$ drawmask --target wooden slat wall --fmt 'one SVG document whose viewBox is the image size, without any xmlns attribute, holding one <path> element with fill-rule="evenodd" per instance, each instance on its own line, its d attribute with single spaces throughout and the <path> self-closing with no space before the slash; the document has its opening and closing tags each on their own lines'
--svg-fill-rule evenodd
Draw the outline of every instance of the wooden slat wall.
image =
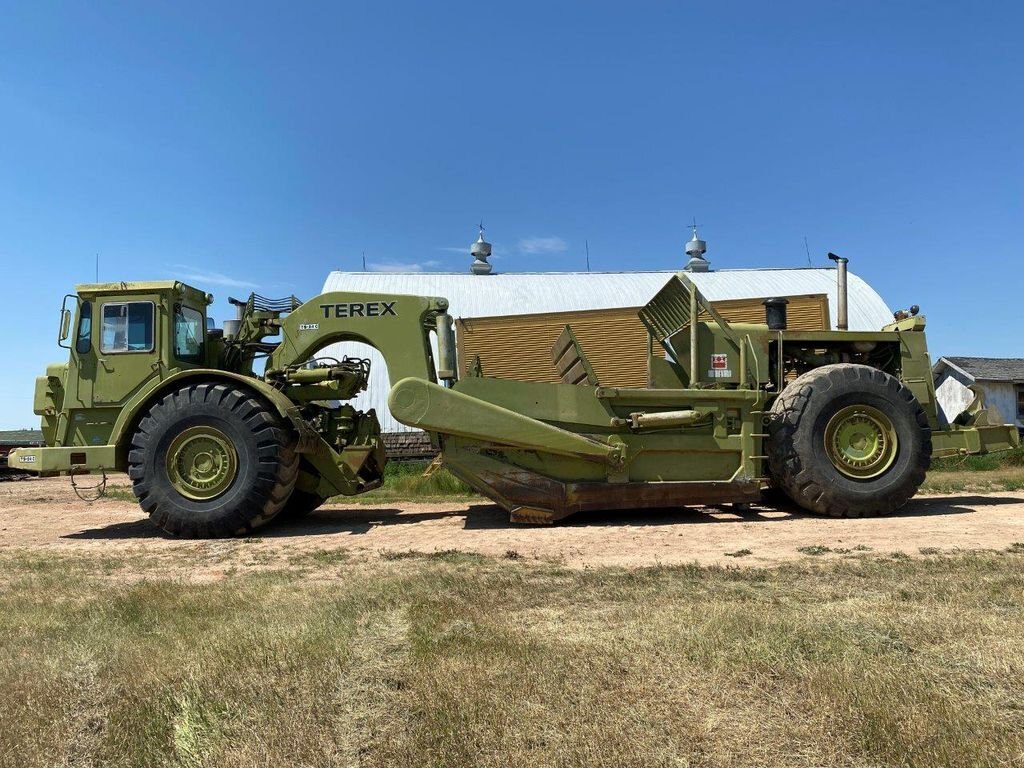
<svg viewBox="0 0 1024 768">
<path fill-rule="evenodd" d="M 787 307 L 787 327 L 793 330 L 824 330 L 830 327 L 827 298 L 823 293 L 798 296 L 786 296 L 790 303 Z M 711 303 L 726 321 L 738 323 L 765 323 L 765 310 L 762 299 L 740 299 L 714 302 Z"/>
<path fill-rule="evenodd" d="M 559 381 L 558 372 L 550 356 L 551 349 L 566 324 L 570 324 L 601 385 L 639 387 L 647 386 L 647 332 L 637 316 L 637 308 L 612 309 L 493 317 L 458 320 L 456 326 L 458 353 L 462 376 L 475 357 L 479 356 L 484 374 L 489 377 L 555 383 Z M 788 327 L 794 330 L 819 330 L 829 328 L 827 297 L 821 294 L 788 297 Z M 729 322 L 764 323 L 764 308 L 761 299 L 714 301 L 715 308 Z M 663 353 L 662 346 L 655 344 L 656 352 Z"/>
</svg>

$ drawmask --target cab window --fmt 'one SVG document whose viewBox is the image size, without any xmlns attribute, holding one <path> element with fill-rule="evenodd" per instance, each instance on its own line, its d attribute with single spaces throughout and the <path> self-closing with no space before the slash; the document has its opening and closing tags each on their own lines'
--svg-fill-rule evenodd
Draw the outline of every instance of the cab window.
<svg viewBox="0 0 1024 768">
<path fill-rule="evenodd" d="M 83 302 L 80 306 L 78 327 L 75 347 L 78 354 L 85 354 L 90 351 L 91 345 L 92 307 L 91 302 Z"/>
<path fill-rule="evenodd" d="M 176 304 L 174 314 L 174 348 L 176 358 L 182 361 L 191 362 L 201 362 L 203 353 L 204 327 L 203 313 L 188 307 Z"/>
<path fill-rule="evenodd" d="M 147 301 L 104 304 L 102 308 L 101 352 L 106 353 L 143 352 L 153 351 L 154 345 L 154 304 Z"/>
</svg>

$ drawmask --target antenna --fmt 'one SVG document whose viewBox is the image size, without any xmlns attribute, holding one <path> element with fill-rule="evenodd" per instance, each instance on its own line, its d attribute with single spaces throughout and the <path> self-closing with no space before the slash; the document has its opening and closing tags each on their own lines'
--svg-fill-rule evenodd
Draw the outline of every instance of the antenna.
<svg viewBox="0 0 1024 768">
<path fill-rule="evenodd" d="M 362 269 L 365 273 L 366 271 L 366 267 L 365 250 L 363 250 L 362 253 Z"/>
<path fill-rule="evenodd" d="M 95 255 L 95 282 L 98 283 L 99 281 L 99 256 L 98 251 Z"/>
<path fill-rule="evenodd" d="M 589 248 L 589 241 L 585 239 L 586 259 L 587 273 L 591 271 L 590 265 Z"/>
<path fill-rule="evenodd" d="M 807 236 L 805 234 L 804 238 L 805 248 L 808 265 L 809 267 L 812 266 L 812 261 L 809 248 Z"/>
</svg>

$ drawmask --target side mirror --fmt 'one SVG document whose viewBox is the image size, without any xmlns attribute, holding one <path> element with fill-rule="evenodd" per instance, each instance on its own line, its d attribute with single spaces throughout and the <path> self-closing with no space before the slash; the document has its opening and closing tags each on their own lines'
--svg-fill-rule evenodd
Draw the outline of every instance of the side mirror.
<svg viewBox="0 0 1024 768">
<path fill-rule="evenodd" d="M 58 341 L 62 342 L 68 338 L 70 328 L 71 316 L 70 310 L 66 309 L 61 309 L 61 319 L 59 336 Z"/>
<path fill-rule="evenodd" d="M 62 343 L 69 337 L 72 313 L 68 306 L 68 299 L 73 299 L 77 306 L 78 298 L 75 294 L 66 294 L 63 299 L 60 311 L 61 315 L 58 338 L 58 346 L 65 348 L 70 349 L 70 345 Z"/>
</svg>

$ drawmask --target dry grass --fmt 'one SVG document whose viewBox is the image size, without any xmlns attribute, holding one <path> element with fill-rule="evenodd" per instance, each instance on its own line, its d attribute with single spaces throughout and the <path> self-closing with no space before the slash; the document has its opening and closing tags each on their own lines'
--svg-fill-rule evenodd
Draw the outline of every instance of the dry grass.
<svg viewBox="0 0 1024 768">
<path fill-rule="evenodd" d="M 443 467 L 423 476 L 430 463 L 417 461 L 407 462 L 391 461 L 385 469 L 384 482 L 381 488 L 353 497 L 338 496 L 331 500 L 338 503 L 360 503 L 373 504 L 396 501 L 447 501 L 480 498 L 470 487 L 455 477 Z"/>
<path fill-rule="evenodd" d="M 921 489 L 921 493 L 985 492 L 1016 491 L 1024 489 L 1024 448 L 1019 448 L 1009 452 L 952 458 L 935 460 Z"/>
<path fill-rule="evenodd" d="M 632 766 L 977 766 L 1021 764 L 1024 747 L 1024 544 L 1006 552 L 910 559 L 868 555 L 830 563 L 814 557 L 776 570 L 676 568 L 572 571 L 505 558 L 409 552 L 360 563 L 323 555 L 284 570 L 196 585 L 162 580 L 159 569 L 143 563 L 141 582 L 122 578 L 139 564 L 76 557 L 74 561 L 5 555 L 0 560 L 5 585 L 0 595 L 0 760 L 3 766 L 95 765 L 112 766 Z"/>
<path fill-rule="evenodd" d="M 1003 452 L 941 459 L 937 459 L 932 462 L 932 470 L 942 472 L 958 472 L 962 471 L 981 472 L 1007 468 L 1024 468 L 1024 447 L 1019 447 L 1013 450 Z"/>
<path fill-rule="evenodd" d="M 988 493 L 1004 491 L 1017 491 L 1024 490 L 1024 468 L 1015 467 L 1004 467 L 988 470 L 973 470 L 967 469 L 956 471 L 937 470 L 929 472 L 919 492 L 927 494 L 945 494 L 959 492 L 975 492 Z"/>
</svg>

